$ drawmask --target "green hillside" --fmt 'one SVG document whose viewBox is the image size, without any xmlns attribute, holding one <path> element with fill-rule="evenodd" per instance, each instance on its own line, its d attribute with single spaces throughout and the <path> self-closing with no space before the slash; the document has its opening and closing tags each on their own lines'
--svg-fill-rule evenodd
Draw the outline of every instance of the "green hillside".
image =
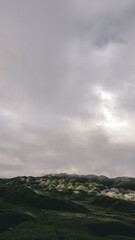
<svg viewBox="0 0 135 240">
<path fill-rule="evenodd" d="M 135 178 L 118 178 L 110 179 L 104 176 L 99 176 L 92 175 L 84 176 L 61 174 L 57 175 L 48 175 L 40 177 L 18 177 L 10 179 L 0 179 L 0 240 L 69 240 L 67 239 L 76 240 L 97 240 L 101 239 L 108 240 L 131 240 L 135 239 L 135 202 L 134 197 L 135 191 L 134 186 L 135 182 Z"/>
</svg>

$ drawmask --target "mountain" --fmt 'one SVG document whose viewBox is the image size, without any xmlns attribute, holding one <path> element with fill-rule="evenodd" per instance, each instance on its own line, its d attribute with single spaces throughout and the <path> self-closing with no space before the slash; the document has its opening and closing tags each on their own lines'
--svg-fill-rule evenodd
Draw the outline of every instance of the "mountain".
<svg viewBox="0 0 135 240">
<path fill-rule="evenodd" d="M 64 173 L 60 174 L 51 174 L 39 177 L 28 176 L 24 176 L 7 179 L 0 179 L 0 240 L 51 240 L 57 240 L 61 239 L 66 240 L 70 239 L 87 240 L 100 240 L 104 239 L 109 240 L 131 240 L 135 239 L 135 178 L 121 177 L 113 178 L 109 178 L 105 176 L 87 175 L 70 175 Z"/>
</svg>

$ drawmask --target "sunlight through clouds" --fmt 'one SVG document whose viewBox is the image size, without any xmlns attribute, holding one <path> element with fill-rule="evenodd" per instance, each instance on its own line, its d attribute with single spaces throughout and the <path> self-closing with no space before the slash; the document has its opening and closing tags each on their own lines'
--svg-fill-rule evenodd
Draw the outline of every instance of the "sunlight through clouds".
<svg viewBox="0 0 135 240">
<path fill-rule="evenodd" d="M 130 174 L 135 175 L 135 123 L 135 86 L 134 82 L 135 72 L 135 4 L 134 0 L 125 0 L 113 1 L 103 0 L 101 5 L 99 0 L 92 1 L 86 0 L 65 1 L 61 0 L 53 1 L 31 0 L 27 1 L 19 0 L 1 0 L 0 5 L 0 109 L 0 152 L 1 156 L 0 171 L 1 176 L 32 175 L 44 173 L 65 171 L 87 174 L 92 170 L 96 174 L 104 174 L 111 176 Z"/>
</svg>

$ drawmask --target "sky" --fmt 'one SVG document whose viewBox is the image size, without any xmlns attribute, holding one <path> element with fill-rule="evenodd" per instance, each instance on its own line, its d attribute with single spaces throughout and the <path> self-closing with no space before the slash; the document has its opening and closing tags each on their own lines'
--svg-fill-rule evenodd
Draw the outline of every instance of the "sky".
<svg viewBox="0 0 135 240">
<path fill-rule="evenodd" d="M 0 0 L 0 177 L 10 177 L 27 175 L 38 176 L 51 173 L 90 174 L 105 175 L 109 177 L 124 176 L 130 176 L 135 177 L 135 0 L 129 0 L 53 0 Z"/>
</svg>

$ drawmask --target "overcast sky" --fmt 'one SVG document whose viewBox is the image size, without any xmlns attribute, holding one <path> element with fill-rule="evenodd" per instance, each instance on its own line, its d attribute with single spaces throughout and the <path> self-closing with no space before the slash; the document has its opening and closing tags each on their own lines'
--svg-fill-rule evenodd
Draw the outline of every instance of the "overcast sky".
<svg viewBox="0 0 135 240">
<path fill-rule="evenodd" d="M 0 0 L 0 177 L 11 177 L 21 175 L 38 175 L 63 172 L 81 174 L 92 174 L 105 175 L 110 177 L 121 176 L 135 176 L 135 0 L 129 0 L 14 0 Z"/>
</svg>

